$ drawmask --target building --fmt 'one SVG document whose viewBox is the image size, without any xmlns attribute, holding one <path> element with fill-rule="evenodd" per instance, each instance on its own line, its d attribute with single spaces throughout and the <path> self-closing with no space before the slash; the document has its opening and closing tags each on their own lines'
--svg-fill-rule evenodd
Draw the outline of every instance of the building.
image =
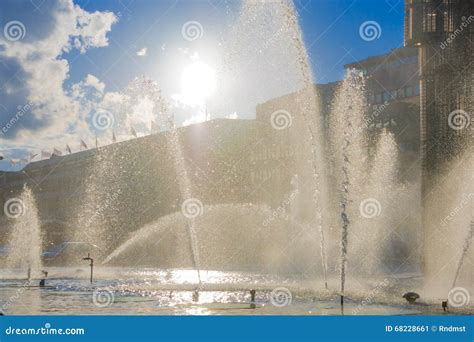
<svg viewBox="0 0 474 342">
<path fill-rule="evenodd" d="M 381 129 L 386 129 L 393 134 L 400 150 L 400 166 L 399 175 L 402 180 L 419 181 L 419 171 L 420 135 L 419 131 L 420 109 L 419 103 L 420 99 L 418 52 L 417 48 L 397 48 L 384 55 L 374 56 L 345 65 L 345 69 L 357 69 L 366 77 L 366 84 L 368 108 L 365 123 L 369 129 L 369 151 L 374 150 L 376 138 Z"/>
<path fill-rule="evenodd" d="M 18 172 L 5 172 L 0 175 L 0 204 L 2 208 L 7 200 L 19 196 L 25 184 L 32 189 L 35 197 L 44 236 L 44 243 L 48 245 L 77 239 L 77 231 L 93 225 L 103 225 L 114 236 L 126 237 L 129 233 L 161 217 L 181 210 L 181 204 L 187 198 L 182 198 L 178 178 L 183 176 L 182 171 L 178 170 L 175 159 L 177 147 L 170 132 L 162 132 L 93 149 L 33 162 Z M 225 203 L 246 203 L 255 201 L 254 191 L 249 180 L 248 156 L 254 148 L 252 141 L 254 135 L 254 120 L 217 119 L 177 129 L 182 158 L 180 163 L 185 169 L 191 185 L 191 194 L 205 205 Z M 14 219 L 9 219 L 2 210 L 0 214 L 0 224 L 7 229 L 14 223 Z M 107 248 L 112 249 L 124 241 L 115 238 L 107 241 Z M 1 234 L 0 245 L 6 243 L 9 234 Z M 100 241 L 91 241 L 100 246 Z"/>
<path fill-rule="evenodd" d="M 438 286 L 440 291 L 446 291 L 439 282 L 440 270 L 443 270 L 443 277 L 449 277 L 449 273 L 455 269 L 461 244 L 452 243 L 455 238 L 464 238 L 470 228 L 468 220 L 472 218 L 472 209 L 463 203 L 462 191 L 472 192 L 472 168 L 468 158 L 472 158 L 474 145 L 472 120 L 473 114 L 474 54 L 474 0 L 405 0 L 405 45 L 418 48 L 420 52 L 420 104 L 421 108 L 420 121 L 420 131 L 422 166 L 422 211 L 424 255 L 423 262 L 424 275 L 431 287 Z M 451 220 L 450 211 L 454 208 L 458 208 L 453 222 L 447 221 L 446 216 Z M 443 254 L 443 261 L 438 257 L 441 250 Z M 473 272 L 469 272 L 471 282 Z"/>
<path fill-rule="evenodd" d="M 420 48 L 420 61 L 421 115 L 420 120 L 421 128 L 420 132 L 423 176 L 423 187 L 425 195 L 431 190 L 436 178 L 445 166 L 463 151 L 465 146 L 472 143 L 473 132 L 471 123 L 473 114 L 474 54 L 473 44 L 474 40 L 474 2 L 469 0 L 405 0 L 405 46 Z"/>
<path fill-rule="evenodd" d="M 346 65 L 345 69 L 357 69 L 366 77 L 367 89 L 367 109 L 365 122 L 369 132 L 369 153 L 375 149 L 378 134 L 385 128 L 393 133 L 400 151 L 400 161 L 399 174 L 402 181 L 419 181 L 420 159 L 419 108 L 420 94 L 419 81 L 418 48 L 400 48 L 383 55 L 375 56 Z M 297 171 L 295 165 L 297 159 L 295 145 L 304 132 L 298 131 L 293 137 L 290 129 L 275 129 L 271 124 L 273 114 L 286 111 L 292 117 L 301 116 L 307 93 L 300 91 L 272 99 L 256 107 L 256 124 L 259 128 L 258 133 L 259 148 L 255 149 L 252 154 L 253 169 L 251 179 L 262 188 L 261 198 L 265 198 L 266 203 L 278 204 L 283 195 L 291 191 L 291 179 Z M 324 141 L 329 141 L 331 110 L 340 82 L 313 85 L 320 112 L 322 122 Z M 329 157 L 326 162 L 330 176 L 335 173 L 331 171 L 333 161 Z"/>
</svg>

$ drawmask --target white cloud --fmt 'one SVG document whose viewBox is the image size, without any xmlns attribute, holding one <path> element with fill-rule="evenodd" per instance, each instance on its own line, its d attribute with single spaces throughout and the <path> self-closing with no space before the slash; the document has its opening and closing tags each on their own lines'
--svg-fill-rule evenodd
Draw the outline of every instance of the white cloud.
<svg viewBox="0 0 474 342">
<path fill-rule="evenodd" d="M 137 54 L 136 52 L 137 56 L 143 57 L 147 56 L 147 47 L 145 47 L 143 48 L 138 51 L 137 50 Z"/>
<path fill-rule="evenodd" d="M 15 60 L 24 71 L 26 77 L 21 83 L 27 90 L 29 95 L 25 101 L 34 104 L 31 113 L 39 124 L 33 130 L 17 127 L 18 131 L 14 140 L 4 140 L 5 146 L 14 146 L 22 148 L 34 149 L 46 148 L 62 144 L 83 135 L 91 134 L 88 125 L 84 120 L 92 105 L 84 105 L 84 95 L 88 92 L 92 92 L 96 98 L 102 98 L 104 93 L 105 85 L 93 75 L 89 75 L 82 81 L 72 86 L 70 90 L 64 89 L 64 83 L 69 77 L 69 64 L 62 54 L 76 48 L 83 54 L 88 49 L 96 47 L 103 47 L 108 45 L 107 35 L 113 24 L 117 22 L 117 18 L 112 12 L 98 12 L 90 13 L 73 4 L 72 0 L 59 0 L 52 10 L 52 14 L 54 25 L 46 36 L 34 41 L 29 40 L 10 42 L 0 35 L 0 45 L 5 45 L 5 49 L 0 50 L 0 59 L 6 58 Z"/>
<path fill-rule="evenodd" d="M 111 30 L 112 25 L 117 22 L 117 18 L 112 12 L 98 12 L 90 13 L 83 10 L 78 6 L 75 6 L 75 9 L 77 17 L 77 25 L 76 32 L 74 35 L 74 47 L 78 49 L 83 53 L 90 47 L 103 47 L 108 45 L 107 33 Z"/>
</svg>

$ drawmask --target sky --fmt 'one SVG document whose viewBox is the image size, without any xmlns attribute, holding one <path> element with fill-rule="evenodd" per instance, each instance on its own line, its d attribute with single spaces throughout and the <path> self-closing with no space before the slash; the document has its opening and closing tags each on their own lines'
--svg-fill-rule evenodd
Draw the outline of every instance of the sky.
<svg viewBox="0 0 474 342">
<path fill-rule="evenodd" d="M 255 106 L 272 98 L 300 89 L 308 76 L 313 83 L 327 83 L 342 79 L 344 75 L 344 65 L 371 56 L 383 54 L 403 45 L 403 0 L 295 0 L 292 5 L 281 5 L 279 1 L 181 0 L 152 1 L 148 0 L 1 0 L 0 8 L 0 155 L 5 158 L 0 164 L 0 170 L 20 170 L 34 153 L 52 152 L 55 148 L 65 153 L 66 145 L 74 151 L 78 151 L 81 138 L 91 147 L 97 136 L 100 145 L 110 143 L 112 130 L 119 140 L 129 139 L 132 126 L 140 136 L 149 133 L 151 121 L 156 122 L 155 127 L 164 127 L 166 115 L 162 112 L 172 113 L 178 126 L 204 121 L 207 112 L 211 118 L 252 119 L 255 115 Z M 297 56 L 303 51 L 313 72 L 309 76 L 302 74 Z M 303 48 L 294 41 L 300 34 L 304 44 Z"/>
</svg>

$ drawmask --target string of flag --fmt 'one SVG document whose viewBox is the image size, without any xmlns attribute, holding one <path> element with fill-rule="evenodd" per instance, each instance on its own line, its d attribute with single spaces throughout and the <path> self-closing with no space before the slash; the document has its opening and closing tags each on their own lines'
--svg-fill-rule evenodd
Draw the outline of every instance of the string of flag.
<svg viewBox="0 0 474 342">
<path fill-rule="evenodd" d="M 54 148 L 52 152 L 47 151 L 42 149 L 40 153 L 30 153 L 28 157 L 20 158 L 16 158 L 8 159 L 12 167 L 18 164 L 27 164 L 39 158 L 41 160 L 48 159 L 52 158 L 56 156 L 63 156 L 63 153 L 60 149 Z M 79 142 L 79 151 L 88 150 L 89 148 L 88 144 L 81 138 Z M 159 127 L 155 123 L 154 121 L 151 121 L 150 134 L 152 134 L 159 131 Z M 130 135 L 136 138 L 139 137 L 137 132 L 132 125 L 130 128 Z M 73 152 L 69 144 L 66 143 L 65 150 L 68 154 L 72 154 Z M 116 131 L 112 131 L 112 138 L 111 136 L 112 143 L 117 143 L 117 138 L 115 132 Z M 96 134 L 95 141 L 95 148 L 98 149 L 99 147 L 99 140 Z M 6 159 L 0 155 L 0 161 Z"/>
</svg>

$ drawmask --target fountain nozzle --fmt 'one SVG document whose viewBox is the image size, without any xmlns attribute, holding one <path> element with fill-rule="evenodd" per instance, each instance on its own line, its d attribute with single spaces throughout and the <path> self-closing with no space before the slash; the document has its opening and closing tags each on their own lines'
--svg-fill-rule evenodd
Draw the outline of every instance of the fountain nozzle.
<svg viewBox="0 0 474 342">
<path fill-rule="evenodd" d="M 448 301 L 442 301 L 442 307 L 444 312 L 447 312 L 448 310 Z"/>
<path fill-rule="evenodd" d="M 94 259 L 90 257 L 90 253 L 88 253 L 87 257 L 85 257 L 81 260 L 88 260 L 90 261 L 90 265 L 89 265 L 91 269 L 90 274 L 90 281 L 92 284 L 93 280 L 93 271 L 94 263 Z"/>
<path fill-rule="evenodd" d="M 250 307 L 251 309 L 255 309 L 256 307 L 255 301 L 256 295 L 256 291 L 255 289 L 251 289 L 250 292 L 251 298 L 251 302 Z"/>
<path fill-rule="evenodd" d="M 40 280 L 39 287 L 45 287 L 46 283 L 46 279 L 48 275 L 48 272 L 45 270 L 43 270 L 41 271 L 44 277 L 44 278 Z"/>
<path fill-rule="evenodd" d="M 199 300 L 199 291 L 197 288 L 193 293 L 192 298 L 194 302 L 198 302 Z"/>
</svg>

